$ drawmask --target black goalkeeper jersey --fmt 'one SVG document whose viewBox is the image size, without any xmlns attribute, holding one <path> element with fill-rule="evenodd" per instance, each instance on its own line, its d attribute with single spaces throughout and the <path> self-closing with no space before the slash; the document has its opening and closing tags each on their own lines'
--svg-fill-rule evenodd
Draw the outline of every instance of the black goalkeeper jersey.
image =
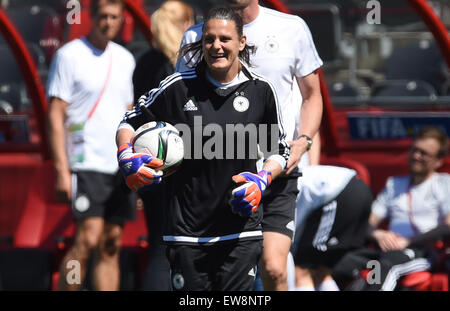
<svg viewBox="0 0 450 311">
<path fill-rule="evenodd" d="M 165 218 L 164 241 L 168 243 L 189 244 L 208 244 L 239 239 L 262 239 L 261 223 L 262 215 L 262 203 L 250 217 L 244 217 L 233 213 L 230 204 L 231 192 L 236 186 L 231 177 L 245 171 L 256 173 L 256 145 L 260 143 L 251 132 L 244 129 L 257 129 L 258 138 L 265 137 L 269 145 L 277 148 L 266 148 L 274 159 L 278 158 L 279 162 L 287 161 L 289 154 L 289 148 L 284 138 L 284 131 L 279 116 L 277 103 L 273 88 L 262 78 L 252 73 L 243 65 L 242 70 L 249 80 L 225 89 L 217 88 L 205 76 L 206 67 L 203 61 L 195 70 L 173 74 L 162 81 L 158 88 L 151 90 L 146 96 L 145 100 L 141 99 L 135 109 L 127 113 L 123 121 L 136 129 L 145 123 L 152 121 L 165 121 L 174 125 L 180 130 L 185 144 L 185 157 L 179 169 L 173 174 L 164 178 L 157 195 L 163 196 Z"/>
</svg>

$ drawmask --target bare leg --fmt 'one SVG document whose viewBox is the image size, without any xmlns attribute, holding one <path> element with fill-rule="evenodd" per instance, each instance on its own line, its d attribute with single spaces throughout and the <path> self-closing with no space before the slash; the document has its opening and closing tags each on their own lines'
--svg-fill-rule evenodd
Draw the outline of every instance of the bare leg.
<svg viewBox="0 0 450 311">
<path fill-rule="evenodd" d="M 265 290 L 274 291 L 272 290 L 283 291 L 288 291 L 286 265 L 287 267 L 287 259 L 291 244 L 291 239 L 286 235 L 275 232 L 263 232 L 263 255 L 260 263 L 261 277 Z"/>
<path fill-rule="evenodd" d="M 310 288 L 314 289 L 314 283 L 313 278 L 309 269 L 303 268 L 299 266 L 295 266 L 296 283 L 296 287 L 299 288 Z"/>
<path fill-rule="evenodd" d="M 326 267 L 319 267 L 321 268 L 311 270 L 311 274 L 314 281 L 314 284 L 317 290 L 324 291 L 339 291 L 339 288 L 335 282 L 331 275 L 332 271 L 330 268 Z"/>
<path fill-rule="evenodd" d="M 96 217 L 88 218 L 81 221 L 77 224 L 77 232 L 76 232 L 74 244 L 70 250 L 68 251 L 63 260 L 60 269 L 60 277 L 57 285 L 58 290 L 79 290 L 85 278 L 87 262 L 94 248 L 96 248 L 103 230 L 104 222 L 102 218 Z M 75 275 L 79 273 L 79 277 Z"/>
<path fill-rule="evenodd" d="M 106 224 L 102 235 L 99 242 L 99 246 L 95 254 L 94 263 L 93 283 L 96 290 L 109 291 L 114 291 L 119 290 L 120 284 L 120 273 L 119 260 L 120 244 L 122 232 L 122 226 L 115 224 Z"/>
</svg>

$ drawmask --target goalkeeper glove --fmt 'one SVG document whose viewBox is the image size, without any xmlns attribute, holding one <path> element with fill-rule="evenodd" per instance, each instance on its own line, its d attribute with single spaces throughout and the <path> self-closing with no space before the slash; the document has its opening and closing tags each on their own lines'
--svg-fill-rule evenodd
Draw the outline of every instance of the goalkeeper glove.
<svg viewBox="0 0 450 311">
<path fill-rule="evenodd" d="M 239 186 L 232 191 L 232 197 L 230 203 L 232 207 L 232 211 L 241 215 L 242 216 L 249 216 L 256 211 L 265 190 L 270 184 L 272 180 L 272 173 L 263 170 L 257 174 L 255 174 L 248 172 L 244 172 L 233 176 L 232 178 L 235 183 L 245 183 Z"/>
<path fill-rule="evenodd" d="M 148 189 L 147 187 L 153 184 L 159 184 L 161 181 L 161 176 L 164 172 L 153 170 L 163 165 L 163 161 L 148 154 L 140 153 L 134 153 L 131 143 L 125 143 L 119 147 L 117 156 L 118 158 L 119 166 L 125 178 L 127 186 L 135 191 Z"/>
</svg>

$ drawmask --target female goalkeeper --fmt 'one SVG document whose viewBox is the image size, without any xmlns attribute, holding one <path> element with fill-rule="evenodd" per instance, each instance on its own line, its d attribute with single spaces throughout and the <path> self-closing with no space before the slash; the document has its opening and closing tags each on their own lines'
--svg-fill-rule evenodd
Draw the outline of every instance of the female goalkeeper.
<svg viewBox="0 0 450 311">
<path fill-rule="evenodd" d="M 134 190 L 143 191 L 164 179 L 159 195 L 164 197 L 165 226 L 163 239 L 167 246 L 167 256 L 171 266 L 172 283 L 174 290 L 252 290 L 255 271 L 262 249 L 262 234 L 261 230 L 262 208 L 258 208 L 262 195 L 271 182 L 284 169 L 289 156 L 289 147 L 284 138 L 283 126 L 279 122 L 276 96 L 270 84 L 263 78 L 252 73 L 247 67 L 253 47 L 246 45 L 246 38 L 243 34 L 243 21 L 232 9 L 218 8 L 210 11 L 205 20 L 201 41 L 186 45 L 181 54 L 192 53 L 199 56 L 192 70 L 173 74 L 161 82 L 158 88 L 152 90 L 142 97 L 134 110 L 126 114 L 117 131 L 118 161 L 128 185 Z M 185 150 L 191 150 L 191 154 L 186 154 L 183 163 L 175 174 L 165 177 L 158 170 L 163 161 L 148 154 L 135 154 L 130 142 L 136 128 L 150 121 L 166 121 L 182 129 Z M 258 147 L 264 147 L 263 137 L 266 144 L 264 168 L 257 174 Z M 144 165 L 153 169 L 153 174 L 143 169 Z"/>
</svg>

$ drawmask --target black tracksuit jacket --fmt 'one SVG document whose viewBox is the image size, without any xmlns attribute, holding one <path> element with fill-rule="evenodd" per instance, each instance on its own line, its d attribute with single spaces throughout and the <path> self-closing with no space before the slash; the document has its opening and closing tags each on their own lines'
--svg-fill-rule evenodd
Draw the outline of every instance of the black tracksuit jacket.
<svg viewBox="0 0 450 311">
<path fill-rule="evenodd" d="M 198 136 L 208 124 L 218 125 L 226 133 L 226 124 L 256 125 L 267 124 L 269 137 L 272 123 L 276 125 L 277 148 L 271 152 L 287 161 L 289 154 L 289 148 L 284 138 L 283 127 L 280 123 L 275 92 L 268 82 L 242 66 L 243 72 L 250 80 L 226 89 L 217 88 L 205 76 L 206 65 L 203 61 L 193 70 L 171 75 L 161 82 L 158 88 L 149 91 L 144 100 L 141 99 L 135 109 L 127 113 L 122 121 L 131 125 L 135 130 L 145 123 L 152 121 L 164 121 L 173 125 L 182 124 L 190 128 L 191 151 L 200 142 L 202 146 L 217 133 L 202 137 Z M 185 158 L 178 171 L 164 179 L 155 195 L 163 196 L 165 218 L 164 241 L 168 243 L 195 245 L 249 239 L 262 239 L 261 226 L 262 206 L 248 218 L 233 213 L 229 204 L 231 193 L 236 185 L 232 180 L 232 176 L 246 171 L 256 173 L 256 159 L 248 151 L 243 159 L 231 159 L 226 156 L 208 159 L 202 154 L 195 156 L 193 151 L 189 160 Z M 239 145 L 244 144 L 247 150 L 251 149 L 249 145 L 257 143 L 248 138 L 252 135 L 244 135 L 245 141 L 234 138 L 232 146 L 235 153 Z M 248 109 L 240 109 L 236 102 L 236 97 L 248 99 Z M 223 153 L 230 154 L 225 141 L 231 139 L 226 134 L 223 138 Z M 181 133 L 187 150 L 186 138 L 189 134 Z M 199 126 L 199 116 L 202 122 Z M 193 120 L 197 116 L 197 123 Z"/>
</svg>

